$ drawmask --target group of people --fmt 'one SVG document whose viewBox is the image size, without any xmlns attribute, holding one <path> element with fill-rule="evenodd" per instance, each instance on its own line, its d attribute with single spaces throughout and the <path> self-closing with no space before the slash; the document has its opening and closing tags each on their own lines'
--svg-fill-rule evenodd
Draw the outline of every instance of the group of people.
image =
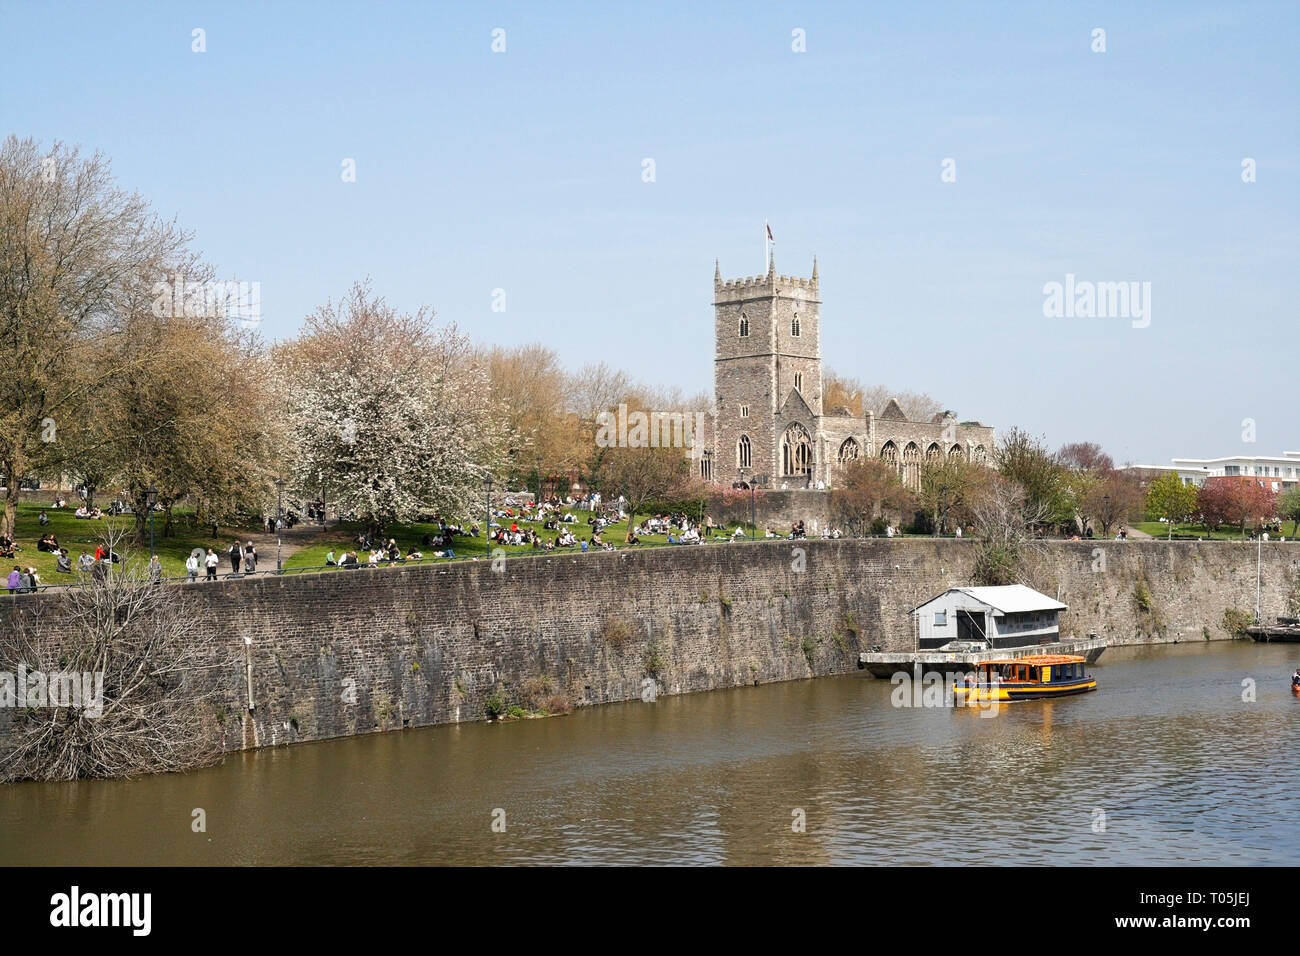
<svg viewBox="0 0 1300 956">
<path fill-rule="evenodd" d="M 37 590 L 41 583 L 36 569 L 31 567 L 24 568 L 16 564 L 8 576 L 7 583 L 8 590 L 12 593 L 22 593 Z"/>
<path fill-rule="evenodd" d="M 325 560 L 326 566 L 347 568 L 376 567 L 382 564 L 390 565 L 410 561 L 418 561 L 424 559 L 424 554 L 414 548 L 408 549 L 404 557 L 401 549 L 392 538 L 383 548 L 373 548 L 369 550 L 367 559 L 363 565 L 358 551 L 345 551 L 337 558 L 334 550 L 329 551 Z M 455 557 L 454 551 L 449 550 L 445 552 L 435 552 L 435 557 Z"/>
</svg>

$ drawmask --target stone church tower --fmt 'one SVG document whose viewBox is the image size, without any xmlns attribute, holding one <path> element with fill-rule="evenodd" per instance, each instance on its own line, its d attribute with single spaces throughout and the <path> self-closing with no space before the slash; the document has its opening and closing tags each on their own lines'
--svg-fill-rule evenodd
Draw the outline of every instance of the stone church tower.
<svg viewBox="0 0 1300 956">
<path fill-rule="evenodd" d="M 983 464 L 989 460 L 995 443 L 995 430 L 976 421 L 959 422 L 951 410 L 924 421 L 911 420 L 899 403 L 891 399 L 882 410 L 864 409 L 860 417 L 843 408 L 824 409 L 820 341 L 821 303 L 816 259 L 809 278 L 778 275 L 771 254 L 766 275 L 724 281 L 716 262 L 714 281 L 715 337 L 715 397 L 697 473 L 703 478 L 724 485 L 755 479 L 771 490 L 830 489 L 845 462 L 865 456 L 876 457 L 895 468 L 906 486 L 917 489 L 925 462 L 959 459 Z"/>
<path fill-rule="evenodd" d="M 770 486 L 779 477 L 813 476 L 815 469 L 813 440 L 822 411 L 822 381 L 819 334 L 820 306 L 816 260 L 810 278 L 777 275 L 772 254 L 766 275 L 724 282 L 715 263 L 714 292 L 715 324 L 715 424 L 714 481 L 725 483 L 757 475 L 766 475 Z"/>
</svg>

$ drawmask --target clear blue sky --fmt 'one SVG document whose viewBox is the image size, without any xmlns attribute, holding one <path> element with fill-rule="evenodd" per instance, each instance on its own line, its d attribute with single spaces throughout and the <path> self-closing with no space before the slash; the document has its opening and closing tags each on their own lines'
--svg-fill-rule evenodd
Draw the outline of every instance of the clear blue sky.
<svg viewBox="0 0 1300 956">
<path fill-rule="evenodd" d="M 1297 46 L 1297 3 L 683 3 L 621 4 L 249 3 L 57 4 L 0 0 L 0 130 L 105 152 L 121 182 L 188 227 L 221 276 L 261 282 L 265 336 L 291 336 L 303 315 L 366 275 L 399 308 L 428 304 L 482 342 L 546 341 L 574 365 L 602 359 L 655 383 L 711 390 L 713 259 L 728 277 L 761 272 L 763 220 L 772 222 L 779 271 L 806 274 L 819 256 L 826 364 L 863 380 L 930 392 L 964 417 L 1045 434 L 1050 442 L 1098 440 L 1121 462 L 1300 448 L 1294 350 L 1298 323 Z M 1091 281 L 1150 281 L 1151 326 L 1137 330 L 1128 319 L 1045 319 L 1043 285 L 1071 274 Z M 1257 443 L 1241 443 L 1242 418 L 1257 421 Z M 1241 182 L 1244 157 L 1257 160 L 1257 182 Z M 357 182 L 341 182 L 343 158 L 356 159 Z M 957 182 L 940 182 L 944 158 L 956 160 Z M 491 52 L 492 29 L 506 30 L 506 53 Z M 193 28 L 206 30 L 206 53 L 191 52 Z M 492 289 L 506 289 L 506 312 L 492 312 Z M 793 29 L 806 30 L 806 53 L 791 51 Z M 1095 27 L 1106 30 L 1106 53 L 1091 52 Z M 642 182 L 642 159 L 655 159 L 656 182 Z"/>
</svg>

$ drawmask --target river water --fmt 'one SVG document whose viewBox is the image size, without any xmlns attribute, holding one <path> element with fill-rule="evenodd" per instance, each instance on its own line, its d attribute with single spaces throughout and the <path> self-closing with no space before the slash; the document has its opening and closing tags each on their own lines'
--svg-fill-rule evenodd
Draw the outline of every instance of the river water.
<svg viewBox="0 0 1300 956">
<path fill-rule="evenodd" d="M 1065 700 L 1014 703 L 987 717 L 975 709 L 893 707 L 891 683 L 853 675 L 589 708 L 560 718 L 428 728 L 233 755 L 215 769 L 135 780 L 16 785 L 0 789 L 0 864 L 816 864 L 1117 863 L 1176 864 L 1300 864 L 1300 767 L 1295 748 L 1300 702 L 1289 690 L 1288 674 L 1300 661 L 1300 647 L 1236 642 L 1108 650 L 1094 667 L 1100 690 Z M 1254 702 L 1242 700 L 1246 679 L 1257 682 Z M 207 831 L 194 832 L 195 810 L 202 810 Z"/>
</svg>

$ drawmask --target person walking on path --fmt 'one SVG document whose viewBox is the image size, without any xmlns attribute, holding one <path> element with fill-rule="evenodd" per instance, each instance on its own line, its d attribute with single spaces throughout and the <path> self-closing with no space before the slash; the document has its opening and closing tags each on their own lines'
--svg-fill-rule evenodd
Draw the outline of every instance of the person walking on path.
<svg viewBox="0 0 1300 956">
<path fill-rule="evenodd" d="M 253 543 L 250 539 L 244 551 L 244 569 L 247 574 L 256 573 L 257 554 Z"/>
<path fill-rule="evenodd" d="M 206 575 L 207 580 L 215 581 L 217 578 L 217 572 L 219 564 L 219 558 L 213 549 L 208 548 L 205 560 L 207 574 Z"/>
<path fill-rule="evenodd" d="M 229 551 L 229 557 L 232 568 L 232 574 L 239 574 L 241 567 L 241 563 L 243 556 L 243 550 L 240 543 L 237 539 L 232 545 Z"/>
<path fill-rule="evenodd" d="M 197 554 L 191 553 L 186 561 L 186 568 L 188 579 L 188 583 L 192 584 L 196 582 L 199 568 L 199 560 Z"/>
</svg>

